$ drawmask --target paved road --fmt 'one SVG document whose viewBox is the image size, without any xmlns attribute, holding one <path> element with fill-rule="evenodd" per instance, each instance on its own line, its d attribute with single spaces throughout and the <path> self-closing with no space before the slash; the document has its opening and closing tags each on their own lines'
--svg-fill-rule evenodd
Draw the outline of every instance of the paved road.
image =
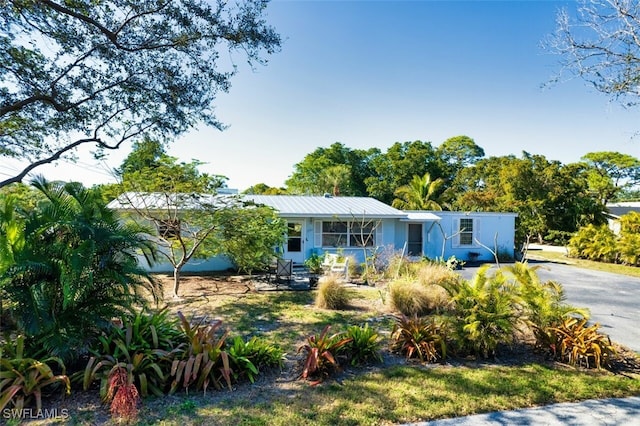
<svg viewBox="0 0 640 426">
<path fill-rule="evenodd" d="M 600 323 L 602 332 L 608 334 L 612 340 L 640 353 L 640 278 L 584 269 L 572 266 L 547 262 L 529 262 L 533 266 L 539 266 L 538 275 L 542 281 L 555 280 L 563 285 L 568 303 L 578 307 L 586 307 L 590 309 L 592 322 Z M 478 268 L 466 267 L 460 273 L 467 279 L 473 276 Z"/>
</svg>

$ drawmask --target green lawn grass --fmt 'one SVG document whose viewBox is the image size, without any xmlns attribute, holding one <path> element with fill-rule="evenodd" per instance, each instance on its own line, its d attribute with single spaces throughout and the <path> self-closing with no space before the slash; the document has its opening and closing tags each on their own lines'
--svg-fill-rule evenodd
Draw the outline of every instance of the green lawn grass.
<svg viewBox="0 0 640 426">
<path fill-rule="evenodd" d="M 574 258 L 571 258 L 564 254 L 559 252 L 540 250 L 532 250 L 527 253 L 527 259 L 536 260 L 544 260 L 578 266 L 578 267 L 588 269 L 601 271 L 620 274 L 636 277 L 640 277 L 640 268 L 636 267 L 616 264 L 606 263 Z"/>
</svg>

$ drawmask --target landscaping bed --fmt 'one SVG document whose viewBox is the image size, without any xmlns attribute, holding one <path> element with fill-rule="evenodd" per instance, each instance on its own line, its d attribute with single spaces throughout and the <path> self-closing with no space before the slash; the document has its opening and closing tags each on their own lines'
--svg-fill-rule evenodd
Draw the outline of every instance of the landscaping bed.
<svg viewBox="0 0 640 426">
<path fill-rule="evenodd" d="M 314 306 L 316 291 L 257 291 L 255 281 L 250 276 L 222 275 L 187 275 L 182 277 L 179 299 L 171 298 L 172 278 L 165 275 L 156 275 L 165 287 L 165 302 L 174 315 L 180 310 L 187 318 L 220 319 L 234 334 L 247 336 L 259 334 L 282 347 L 287 355 L 283 367 L 259 374 L 253 384 L 246 381 L 234 384 L 232 391 L 210 389 L 205 394 L 199 391 L 181 392 L 169 396 L 145 398 L 136 423 L 172 425 L 211 424 L 390 424 L 457 416 L 496 410 L 519 408 L 558 402 L 597 398 L 640 395 L 640 362 L 634 353 L 618 347 L 618 356 L 609 371 L 585 370 L 550 361 L 526 345 L 518 344 L 500 347 L 495 357 L 448 357 L 444 362 L 429 364 L 421 363 L 390 352 L 387 342 L 395 320 L 384 295 L 384 287 L 350 286 L 351 296 L 349 306 L 340 310 L 321 309 Z M 328 324 L 336 331 L 346 326 L 365 323 L 378 330 L 384 342 L 381 350 L 382 362 L 358 367 L 346 366 L 315 386 L 300 378 L 303 358 L 297 351 L 307 336 L 318 333 Z M 67 397 L 52 396 L 44 401 L 44 409 L 55 409 L 68 415 L 57 419 L 35 420 L 32 424 L 71 424 L 90 425 L 115 424 L 95 387 L 86 392 L 75 390 Z"/>
</svg>

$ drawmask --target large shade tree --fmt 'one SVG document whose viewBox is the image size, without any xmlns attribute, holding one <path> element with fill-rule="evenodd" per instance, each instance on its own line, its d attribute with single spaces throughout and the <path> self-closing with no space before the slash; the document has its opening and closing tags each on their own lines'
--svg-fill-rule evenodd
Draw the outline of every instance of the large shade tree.
<svg viewBox="0 0 640 426">
<path fill-rule="evenodd" d="M 0 156 L 19 159 L 29 164 L 13 176 L 0 182 L 0 187 L 20 181 L 36 167 L 69 156 L 81 145 L 92 145 L 98 155 L 146 134 L 162 140 L 178 136 L 200 122 L 220 129 L 224 127 L 212 112 L 217 93 L 229 90 L 231 78 L 237 71 L 236 61 L 248 59 L 251 64 L 264 63 L 265 57 L 280 48 L 280 37 L 264 20 L 266 0 L 246 0 L 238 4 L 197 0 L 121 0 L 95 1 L 9 0 L 0 2 L 0 135 Z"/>
<path fill-rule="evenodd" d="M 546 44 L 552 51 L 561 55 L 562 71 L 558 78 L 567 73 L 571 76 L 577 76 L 583 79 L 594 88 L 619 100 L 625 105 L 636 105 L 640 99 L 640 3 L 636 0 L 578 0 L 574 15 L 573 10 L 564 9 L 557 15 L 557 30 Z"/>
<path fill-rule="evenodd" d="M 588 175 L 589 186 L 601 203 L 605 205 L 623 192 L 636 187 L 640 182 L 640 160 L 630 155 L 616 152 L 606 151 L 592 152 L 583 156 L 582 160 L 589 166 Z"/>
</svg>

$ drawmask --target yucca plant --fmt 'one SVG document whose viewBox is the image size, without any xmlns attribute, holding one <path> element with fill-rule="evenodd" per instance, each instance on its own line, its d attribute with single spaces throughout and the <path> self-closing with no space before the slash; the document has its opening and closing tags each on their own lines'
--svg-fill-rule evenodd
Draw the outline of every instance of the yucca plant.
<svg viewBox="0 0 640 426">
<path fill-rule="evenodd" d="M 344 337 L 352 340 L 344 346 L 342 350 L 349 358 L 351 365 L 359 365 L 382 361 L 382 357 L 380 352 L 381 344 L 381 338 L 377 331 L 366 324 L 364 326 L 354 325 L 347 328 L 344 334 Z"/>
<path fill-rule="evenodd" d="M 338 360 L 338 355 L 341 349 L 351 341 L 351 338 L 347 338 L 343 333 L 337 333 L 329 336 L 330 325 L 326 325 L 319 335 L 314 335 L 307 337 L 306 342 L 298 348 L 298 353 L 304 351 L 305 355 L 301 377 L 303 379 L 314 377 L 319 379 L 312 384 L 317 383 L 332 372 L 340 368 L 340 364 Z"/>
<path fill-rule="evenodd" d="M 409 317 L 403 315 L 395 318 L 397 319 L 391 334 L 391 350 L 404 355 L 408 358 L 419 358 L 421 362 L 435 362 L 446 359 L 446 339 L 443 325 L 434 318 L 418 317 L 417 316 Z"/>
<path fill-rule="evenodd" d="M 64 385 L 63 392 L 70 393 L 70 380 L 65 374 L 65 366 L 61 359 L 54 357 L 48 357 L 41 360 L 24 357 L 25 338 L 22 334 L 15 338 L 15 344 L 7 343 L 3 345 L 0 361 L 0 412 L 11 403 L 16 409 L 21 410 L 25 405 L 29 405 L 34 398 L 38 410 L 42 410 L 42 395 L 44 388 L 60 383 Z M 53 364 L 61 370 L 62 374 L 55 375 L 49 364 Z"/>
<path fill-rule="evenodd" d="M 587 319 L 568 318 L 557 325 L 549 328 L 550 332 L 554 333 L 555 340 L 556 358 L 573 366 L 577 365 L 588 368 L 595 368 L 599 369 L 608 364 L 611 358 L 615 353 L 615 349 L 607 335 L 598 332 L 599 324 L 594 324 L 587 327 Z"/>
<path fill-rule="evenodd" d="M 218 331 L 222 326 L 222 322 L 218 320 L 210 322 L 203 318 L 193 324 L 185 318 L 182 313 L 178 312 L 181 329 L 185 336 L 187 343 L 176 353 L 171 366 L 170 375 L 172 379 L 170 393 L 174 393 L 179 388 L 183 388 L 188 391 L 190 386 L 195 385 L 195 389 L 206 391 L 211 383 L 217 390 L 223 387 L 223 381 L 231 391 L 233 370 L 231 368 L 230 358 L 225 349 L 225 343 L 229 334 L 228 330 L 219 335 Z"/>
<path fill-rule="evenodd" d="M 456 283 L 447 283 L 441 284 L 452 298 L 452 312 L 447 317 L 451 325 L 455 347 L 459 352 L 480 355 L 486 358 L 494 354 L 499 344 L 512 342 L 518 319 L 516 307 L 520 302 L 515 286 L 507 280 L 504 274 L 499 269 L 491 276 L 486 275 L 490 265 L 482 266 L 471 281 L 462 280 Z"/>
</svg>

